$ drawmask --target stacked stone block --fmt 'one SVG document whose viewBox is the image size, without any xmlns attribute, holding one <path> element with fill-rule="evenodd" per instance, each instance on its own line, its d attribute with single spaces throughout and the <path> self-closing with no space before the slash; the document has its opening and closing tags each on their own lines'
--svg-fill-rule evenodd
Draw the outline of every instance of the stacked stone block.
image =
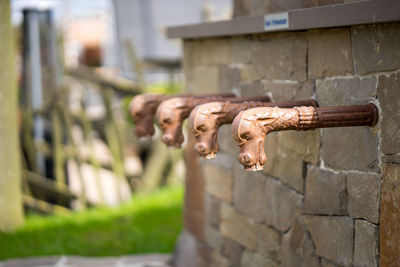
<svg viewBox="0 0 400 267">
<path fill-rule="evenodd" d="M 192 93 L 233 92 L 242 96 L 259 95 L 270 95 L 274 101 L 283 101 L 315 98 L 321 106 L 355 105 L 373 102 L 378 106 L 380 113 L 379 124 L 373 128 L 357 127 L 322 129 L 305 132 L 292 131 L 271 133 L 266 139 L 265 148 L 268 160 L 262 172 L 245 172 L 237 160 L 238 150 L 230 132 L 230 125 L 221 126 L 218 137 L 221 148 L 216 160 L 189 160 L 194 156 L 193 143 L 189 141 L 186 153 L 190 164 L 187 179 L 187 201 L 193 205 L 185 206 L 186 217 L 196 214 L 196 218 L 186 219 L 186 229 L 198 242 L 197 266 L 379 266 L 396 266 L 400 264 L 400 115 L 400 23 L 393 23 L 330 29 L 250 35 L 220 38 L 184 40 L 184 67 L 188 91 Z M 317 1 L 302 1 L 317 5 Z"/>
</svg>

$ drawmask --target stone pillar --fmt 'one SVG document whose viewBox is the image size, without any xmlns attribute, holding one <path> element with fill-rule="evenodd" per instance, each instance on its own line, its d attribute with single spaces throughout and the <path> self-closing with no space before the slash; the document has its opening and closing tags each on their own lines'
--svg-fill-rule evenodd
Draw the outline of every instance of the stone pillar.
<svg viewBox="0 0 400 267">
<path fill-rule="evenodd" d="M 192 234 L 198 241 L 203 241 L 204 237 L 204 207 L 203 203 L 204 193 L 204 181 L 198 161 L 197 153 L 194 149 L 195 140 L 193 136 L 189 134 L 188 139 L 188 143 L 184 155 L 185 163 L 187 171 L 185 177 L 185 188 L 184 211 L 184 223 L 186 230 Z"/>
<path fill-rule="evenodd" d="M 269 134 L 264 145 L 268 160 L 262 172 L 245 172 L 237 161 L 238 150 L 231 133 L 230 125 L 223 125 L 219 130 L 220 151 L 213 161 L 199 160 L 194 152 L 191 136 L 187 148 L 186 228 L 197 238 L 198 266 L 400 266 L 400 260 L 400 181 L 400 51 L 400 22 L 387 24 L 365 25 L 327 29 L 287 32 L 267 33 L 242 36 L 191 39 L 184 42 L 184 65 L 188 91 L 192 93 L 234 92 L 243 96 L 270 96 L 274 102 L 314 98 L 323 106 L 361 105 L 372 102 L 376 104 L 380 112 L 379 123 L 374 127 L 349 127 L 322 129 L 304 132 L 294 131 L 277 132 Z M 313 5 L 322 5 L 332 1 L 308 1 Z M 241 3 L 251 6 L 255 2 L 248 0 Z M 289 3 L 299 3 L 295 1 L 282 1 L 281 5 Z"/>
</svg>

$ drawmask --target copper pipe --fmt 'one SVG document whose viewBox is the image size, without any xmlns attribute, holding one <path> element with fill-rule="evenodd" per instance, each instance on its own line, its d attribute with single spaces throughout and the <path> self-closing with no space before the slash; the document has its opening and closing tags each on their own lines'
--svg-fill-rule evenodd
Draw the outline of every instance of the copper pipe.
<svg viewBox="0 0 400 267">
<path fill-rule="evenodd" d="M 153 124 L 154 120 L 154 116 L 157 108 L 162 101 L 172 98 L 177 97 L 177 95 L 168 95 L 146 94 L 141 94 L 134 97 L 131 102 L 129 108 L 130 114 L 132 119 L 135 124 L 134 133 L 139 137 L 145 137 L 152 136 L 155 131 Z M 223 96 L 228 97 L 233 97 L 236 95 L 229 93 L 225 94 L 218 94 L 200 95 L 197 97 Z M 178 96 L 182 97 L 189 96 L 184 94 Z"/>
<path fill-rule="evenodd" d="M 290 109 L 274 107 L 261 107 L 249 109 L 241 112 L 234 119 L 232 125 L 232 134 L 240 149 L 239 160 L 246 170 L 253 171 L 262 170 L 263 166 L 267 159 L 264 150 L 264 144 L 266 136 L 269 132 L 288 130 L 310 130 L 318 128 L 355 126 L 372 126 L 376 125 L 378 118 L 378 110 L 374 104 L 367 105 L 336 107 L 327 107 L 319 108 L 307 106 L 295 107 Z"/>
<path fill-rule="evenodd" d="M 192 132 L 195 135 L 197 142 L 194 149 L 199 153 L 200 156 L 207 159 L 214 159 L 219 150 L 218 139 L 218 130 L 221 125 L 231 123 L 236 116 L 242 111 L 248 109 L 258 107 L 274 107 L 289 108 L 297 106 L 312 106 L 317 107 L 318 105 L 315 100 L 309 99 L 311 100 L 290 101 L 284 102 L 273 102 L 251 101 L 247 101 L 242 103 L 222 102 L 212 102 L 196 106 L 192 111 L 189 118 L 189 125 Z"/>
<path fill-rule="evenodd" d="M 184 137 L 182 131 L 182 126 L 183 122 L 189 115 L 193 108 L 194 108 L 198 105 L 210 102 L 219 101 L 241 102 L 249 100 L 253 100 L 270 101 L 270 98 L 266 96 L 262 97 L 233 97 L 229 98 L 218 96 L 213 96 L 200 98 L 195 96 L 191 97 L 178 97 L 166 100 L 161 103 L 157 109 L 156 114 L 156 118 L 159 125 L 163 133 L 162 136 L 162 140 L 167 146 L 179 148 L 184 141 Z"/>
<path fill-rule="evenodd" d="M 372 104 L 361 106 L 355 106 L 333 107 L 322 107 L 317 109 L 317 114 L 319 121 L 318 127 L 321 128 L 335 127 L 352 126 L 363 126 L 361 125 L 369 126 L 373 126 L 377 123 L 378 117 L 378 112 L 376 106 Z"/>
</svg>

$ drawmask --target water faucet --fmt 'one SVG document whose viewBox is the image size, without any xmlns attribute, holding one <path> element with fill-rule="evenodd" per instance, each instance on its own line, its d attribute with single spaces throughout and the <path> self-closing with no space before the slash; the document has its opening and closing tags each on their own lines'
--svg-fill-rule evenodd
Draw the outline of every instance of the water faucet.
<svg viewBox="0 0 400 267">
<path fill-rule="evenodd" d="M 264 151 L 264 144 L 266 136 L 269 132 L 288 130 L 310 130 L 320 128 L 354 126 L 372 126 L 376 125 L 378 118 L 378 111 L 375 105 L 371 103 L 370 104 L 357 106 L 327 107 L 316 108 L 318 107 L 304 106 L 291 108 L 267 107 L 259 107 L 241 111 L 234 119 L 232 125 L 232 134 L 240 149 L 239 160 L 246 170 L 253 171 L 257 171 L 262 170 L 267 158 Z"/>
<path fill-rule="evenodd" d="M 219 101 L 244 102 L 244 98 L 238 97 L 228 97 L 225 95 L 220 96 L 198 97 L 197 96 L 181 97 L 172 98 L 162 102 L 157 109 L 156 114 L 156 118 L 159 125 L 163 133 L 161 139 L 167 146 L 179 148 L 184 141 L 184 137 L 182 131 L 182 126 L 183 122 L 189 115 L 192 110 L 198 105 L 210 102 Z M 262 97 L 265 101 L 270 100 L 270 98 L 266 96 Z M 260 99 L 260 97 L 249 97 L 249 99 Z"/>
<path fill-rule="evenodd" d="M 165 95 L 141 94 L 134 97 L 130 103 L 129 111 L 132 119 L 135 124 L 134 133 L 139 137 L 146 137 L 154 135 L 155 129 L 153 125 L 154 115 L 158 106 L 162 101 L 172 97 L 173 96 Z"/>
<path fill-rule="evenodd" d="M 305 106 L 318 106 L 317 102 L 313 99 L 308 100 L 281 102 L 274 102 L 264 101 L 260 98 L 256 101 L 252 101 L 248 98 L 244 98 L 242 103 L 233 103 L 228 101 L 224 102 L 212 102 L 200 105 L 194 108 L 190 114 L 189 123 L 191 131 L 195 135 L 197 142 L 194 149 L 204 158 L 209 159 L 214 159 L 219 150 L 218 140 L 218 130 L 221 125 L 231 123 L 236 116 L 242 111 L 248 109 L 258 107 L 272 107 L 276 106 L 286 108 L 284 107 Z"/>
<path fill-rule="evenodd" d="M 129 108 L 130 114 L 132 119 L 135 124 L 134 133 L 139 137 L 148 137 L 153 135 L 155 131 L 153 124 L 154 120 L 154 116 L 158 107 L 162 101 L 172 98 L 177 97 L 184 97 L 189 95 L 184 94 L 180 95 L 141 94 L 140 94 L 134 97 L 131 102 Z M 199 95 L 198 97 L 202 97 L 217 96 L 212 94 L 210 95 Z M 227 94 L 223 94 L 227 97 L 233 97 L 234 94 L 229 93 Z"/>
</svg>

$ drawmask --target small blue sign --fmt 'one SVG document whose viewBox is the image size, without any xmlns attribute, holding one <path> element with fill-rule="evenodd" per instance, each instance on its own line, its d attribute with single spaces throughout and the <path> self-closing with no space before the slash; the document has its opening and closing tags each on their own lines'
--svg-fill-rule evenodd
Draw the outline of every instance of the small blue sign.
<svg viewBox="0 0 400 267">
<path fill-rule="evenodd" d="M 282 13 L 278 13 L 264 16 L 264 27 L 265 31 L 268 31 L 280 29 L 288 29 L 289 27 L 289 22 L 288 13 L 286 12 Z"/>
</svg>

